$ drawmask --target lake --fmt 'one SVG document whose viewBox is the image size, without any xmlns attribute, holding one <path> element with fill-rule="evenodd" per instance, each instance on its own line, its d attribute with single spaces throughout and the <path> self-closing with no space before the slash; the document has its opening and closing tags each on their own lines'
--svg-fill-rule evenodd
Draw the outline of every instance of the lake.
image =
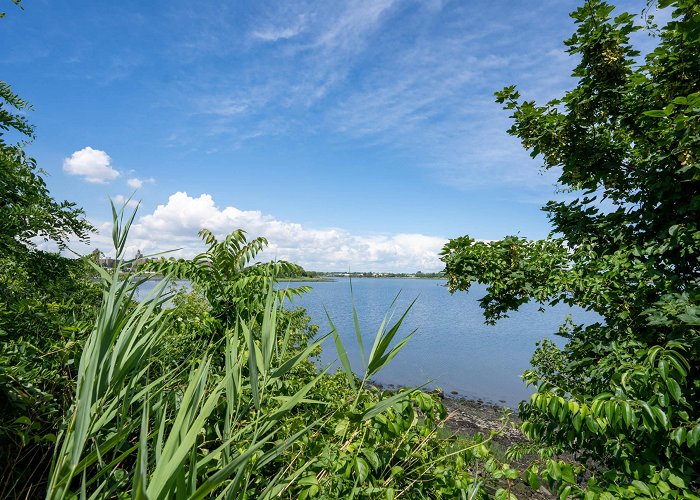
<svg viewBox="0 0 700 500">
<path fill-rule="evenodd" d="M 398 319 L 416 297 L 416 303 L 408 314 L 397 337 L 402 337 L 415 329 L 416 333 L 403 349 L 375 379 L 378 384 L 400 386 L 416 386 L 430 381 L 432 386 L 440 387 L 446 394 L 487 401 L 514 407 L 533 392 L 522 382 L 520 375 L 527 369 L 537 341 L 547 337 L 561 346 L 565 339 L 554 335 L 568 314 L 575 321 L 588 324 L 599 320 L 597 314 L 559 304 L 539 313 L 537 304 L 526 304 L 516 313 L 492 326 L 485 325 L 477 300 L 485 294 L 485 286 L 475 284 L 469 293 L 459 292 L 450 295 L 444 280 L 418 279 L 366 278 L 352 280 L 353 293 L 367 353 L 371 347 L 374 336 L 393 298 L 400 292 L 394 317 Z M 354 333 L 349 279 L 339 279 L 334 282 L 290 283 L 289 287 L 304 284 L 313 287 L 311 292 L 295 300 L 294 304 L 305 307 L 315 323 L 320 324 L 320 334 L 329 332 L 330 328 L 324 309 L 324 305 L 340 334 L 355 372 L 362 364 Z M 337 362 L 337 354 L 330 338 L 326 343 L 320 360 L 322 365 Z"/>
<path fill-rule="evenodd" d="M 494 326 L 485 325 L 477 300 L 485 294 L 485 286 L 474 284 L 469 293 L 459 292 L 450 295 L 444 280 L 381 278 L 359 278 L 352 281 L 354 298 L 367 354 L 370 349 L 376 332 L 392 300 L 399 292 L 394 319 L 398 319 L 414 298 L 418 299 L 404 322 L 397 339 L 416 329 L 415 335 L 374 381 L 387 386 L 417 386 L 429 381 L 431 387 L 440 387 L 446 394 L 496 403 L 513 407 L 532 393 L 519 376 L 527 369 L 537 341 L 547 337 L 561 346 L 565 340 L 555 334 L 567 315 L 577 322 L 587 324 L 600 320 L 596 314 L 561 304 L 539 313 L 537 304 L 527 304 L 509 318 L 500 321 Z M 281 284 L 285 286 L 309 285 L 312 291 L 294 300 L 293 305 L 304 306 L 314 322 L 320 326 L 319 334 L 329 333 L 330 329 L 324 306 L 338 329 L 355 371 L 360 372 L 361 360 L 355 337 L 352 316 L 352 298 L 349 279 L 341 278 L 336 281 Z M 319 360 L 321 366 L 337 362 L 337 355 L 332 339 L 328 339 Z M 139 289 L 142 297 L 155 286 L 156 281 L 148 281 Z"/>
</svg>

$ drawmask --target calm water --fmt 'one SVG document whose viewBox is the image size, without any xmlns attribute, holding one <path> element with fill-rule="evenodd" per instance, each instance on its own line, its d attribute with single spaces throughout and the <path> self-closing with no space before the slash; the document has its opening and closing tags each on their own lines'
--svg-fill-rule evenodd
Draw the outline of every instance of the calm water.
<svg viewBox="0 0 700 500">
<path fill-rule="evenodd" d="M 449 394 L 454 391 L 464 397 L 514 406 L 533 392 L 521 381 L 520 374 L 530 367 L 529 362 L 538 340 L 548 338 L 561 346 L 564 340 L 554 334 L 567 315 L 582 323 L 590 323 L 599 319 L 595 314 L 561 305 L 540 313 L 536 304 L 524 305 L 520 311 L 492 326 L 485 325 L 477 301 L 485 292 L 485 287 L 475 284 L 469 293 L 458 292 L 453 295 L 449 293 L 442 280 L 378 279 L 353 279 L 353 292 L 367 354 L 371 347 L 374 336 L 393 298 L 400 292 L 394 319 L 398 319 L 414 298 L 418 298 L 403 324 L 399 337 L 417 330 L 406 346 L 375 379 L 377 383 L 413 386 L 429 381 Z M 350 283 L 346 278 L 333 282 L 304 283 L 313 287 L 312 291 L 293 302 L 306 308 L 315 323 L 320 325 L 320 334 L 331 330 L 323 308 L 327 309 L 342 338 L 355 371 L 361 371 L 361 358 L 356 344 L 352 317 Z M 332 340 L 328 340 L 320 360 L 322 364 L 337 362 L 337 356 Z"/>
<path fill-rule="evenodd" d="M 367 354 L 370 349 L 376 332 L 393 298 L 400 292 L 394 317 L 398 319 L 414 298 L 418 299 L 404 322 L 397 339 L 416 329 L 415 334 L 405 347 L 375 379 L 378 384 L 416 386 L 429 381 L 449 394 L 455 392 L 464 397 L 503 404 L 513 407 L 532 393 L 519 378 L 522 372 L 530 367 L 529 362 L 538 340 L 548 338 L 561 346 L 565 340 L 553 334 L 568 314 L 577 322 L 590 323 L 598 320 L 598 316 L 580 309 L 560 305 L 539 313 L 536 303 L 525 305 L 516 313 L 492 326 L 485 325 L 477 300 L 485 294 L 485 287 L 475 284 L 469 293 L 459 292 L 451 295 L 441 280 L 374 278 L 353 280 L 353 293 Z M 332 282 L 292 283 L 288 286 L 309 285 L 313 290 L 292 303 L 306 308 L 313 321 L 320 326 L 319 334 L 329 333 L 330 329 L 324 305 L 338 329 L 355 371 L 362 372 L 359 351 L 356 343 L 352 317 L 352 298 L 348 278 Z M 330 338 L 326 342 L 318 364 L 337 363 L 337 354 Z M 140 296 L 144 297 L 158 281 L 148 281 L 140 288 Z"/>
</svg>

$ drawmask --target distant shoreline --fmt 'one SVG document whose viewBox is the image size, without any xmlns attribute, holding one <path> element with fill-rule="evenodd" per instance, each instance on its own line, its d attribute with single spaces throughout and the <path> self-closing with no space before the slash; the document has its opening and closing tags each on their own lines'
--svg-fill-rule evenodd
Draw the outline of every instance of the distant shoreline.
<svg viewBox="0 0 700 500">
<path fill-rule="evenodd" d="M 277 279 L 280 281 L 286 281 L 290 280 L 301 281 L 311 281 L 324 280 L 335 281 L 341 278 L 364 279 L 417 279 L 446 280 L 447 278 L 443 276 L 427 275 L 417 275 L 405 274 L 405 275 L 390 273 L 377 273 L 373 275 L 367 275 L 370 273 L 358 274 L 325 274 L 321 276 L 304 278 L 305 277 Z"/>
<path fill-rule="evenodd" d="M 278 282 L 333 282 L 338 281 L 334 278 L 330 277 L 295 277 L 291 278 L 279 278 L 274 281 Z"/>
<path fill-rule="evenodd" d="M 335 282 L 342 278 L 361 279 L 396 279 L 419 280 L 445 280 L 446 278 L 438 276 L 433 276 L 429 275 L 425 276 L 417 275 L 395 275 L 391 276 L 381 275 L 380 274 L 372 276 L 332 274 L 334 275 L 328 275 L 312 277 L 301 277 L 279 278 L 275 280 L 278 282 Z"/>
</svg>

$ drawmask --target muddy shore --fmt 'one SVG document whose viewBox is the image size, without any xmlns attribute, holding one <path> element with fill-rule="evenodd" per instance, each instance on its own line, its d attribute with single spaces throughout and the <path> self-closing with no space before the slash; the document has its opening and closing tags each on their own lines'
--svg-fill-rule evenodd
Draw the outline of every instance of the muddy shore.
<svg viewBox="0 0 700 500">
<path fill-rule="evenodd" d="M 461 435 L 472 435 L 478 432 L 487 437 L 491 431 L 499 430 L 503 433 L 495 440 L 504 445 L 508 445 L 525 440 L 525 438 L 517 426 L 521 423 L 517 416 L 517 412 L 491 403 L 451 397 L 444 397 L 442 401 L 447 411 L 448 415 L 445 421 L 445 427 L 454 432 Z M 506 418 L 508 423 L 504 423 Z"/>
</svg>

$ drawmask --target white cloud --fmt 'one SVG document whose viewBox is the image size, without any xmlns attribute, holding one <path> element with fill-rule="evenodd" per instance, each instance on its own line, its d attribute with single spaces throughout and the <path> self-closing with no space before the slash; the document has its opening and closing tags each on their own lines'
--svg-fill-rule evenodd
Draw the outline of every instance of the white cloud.
<svg viewBox="0 0 700 500">
<path fill-rule="evenodd" d="M 118 194 L 111 199 L 117 207 L 126 204 L 127 207 L 135 208 L 139 203 L 137 200 L 131 199 L 121 194 Z"/>
<path fill-rule="evenodd" d="M 86 182 L 93 183 L 106 183 L 119 177 L 120 173 L 111 167 L 111 158 L 106 152 L 88 147 L 86 147 L 81 150 L 74 152 L 69 158 L 65 158 L 63 164 L 63 170 L 68 174 L 82 176 Z"/>
<path fill-rule="evenodd" d="M 316 229 L 305 227 L 297 223 L 280 220 L 259 211 L 247 211 L 231 206 L 220 209 L 209 194 L 193 197 L 184 192 L 176 192 L 170 196 L 166 204 L 159 205 L 152 213 L 140 217 L 132 226 L 127 253 L 134 254 L 138 248 L 147 254 L 180 248 L 174 255 L 190 257 L 202 251 L 203 247 L 197 234 L 200 229 L 207 228 L 221 238 L 238 228 L 244 229 L 250 238 L 265 236 L 270 244 L 262 255 L 263 260 L 282 259 L 295 262 L 310 270 L 348 270 L 386 272 L 438 271 L 444 267 L 437 255 L 447 240 L 441 237 L 418 234 L 388 234 L 354 235 L 345 230 L 336 228 Z M 101 235 L 93 238 L 93 246 L 107 247 L 111 228 L 107 224 L 100 228 Z"/>
<path fill-rule="evenodd" d="M 135 189 L 141 188 L 145 183 L 151 183 L 149 184 L 155 183 L 155 179 L 153 178 L 142 179 L 134 177 L 135 178 L 130 178 L 127 180 L 127 184 L 131 187 Z"/>
<path fill-rule="evenodd" d="M 298 18 L 298 22 L 293 25 L 284 28 L 272 27 L 268 27 L 264 29 L 254 31 L 252 36 L 257 39 L 266 42 L 275 42 L 292 38 L 300 34 L 304 27 L 305 16 L 301 14 Z"/>
<path fill-rule="evenodd" d="M 544 102 L 565 89 L 572 62 L 561 49 L 560 37 L 538 36 L 524 41 L 509 19 L 492 15 L 504 11 L 498 6 L 488 15 L 467 6 L 444 6 L 439 2 L 414 6 L 392 0 L 360 1 L 329 4 L 282 3 L 265 10 L 265 19 L 253 23 L 247 39 L 271 41 L 286 40 L 273 50 L 262 47 L 244 68 L 217 74 L 217 78 L 200 78 L 187 87 L 195 112 L 197 129 L 188 136 L 208 134 L 204 140 L 211 144 L 224 138 L 231 149 L 241 148 L 249 140 L 297 132 L 304 126 L 308 134 L 332 134 L 341 140 L 362 141 L 362 146 L 390 148 L 400 155 L 408 155 L 435 181 L 466 192 L 486 186 L 519 185 L 531 190 L 551 189 L 551 178 L 531 175 L 533 166 L 526 152 L 505 133 L 511 122 L 493 99 L 493 91 L 516 80 L 513 73 L 528 75 L 522 93 Z M 515 41 L 529 56 L 521 58 L 508 49 Z M 409 29 L 413 40 L 406 44 L 401 35 Z M 543 13 L 539 10 L 530 14 L 533 20 Z M 445 30 L 433 29 L 444 24 Z"/>
</svg>

